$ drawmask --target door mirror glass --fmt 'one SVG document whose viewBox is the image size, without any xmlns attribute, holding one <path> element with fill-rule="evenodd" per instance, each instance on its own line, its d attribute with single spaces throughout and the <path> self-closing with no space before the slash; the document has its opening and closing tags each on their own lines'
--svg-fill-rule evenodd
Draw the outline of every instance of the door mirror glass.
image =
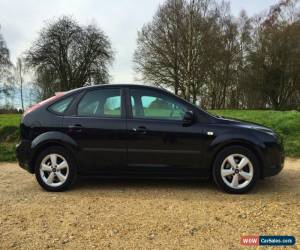
<svg viewBox="0 0 300 250">
<path fill-rule="evenodd" d="M 193 123 L 195 118 L 193 111 L 189 110 L 190 111 L 186 111 L 183 118 L 183 125 L 189 125 Z"/>
</svg>

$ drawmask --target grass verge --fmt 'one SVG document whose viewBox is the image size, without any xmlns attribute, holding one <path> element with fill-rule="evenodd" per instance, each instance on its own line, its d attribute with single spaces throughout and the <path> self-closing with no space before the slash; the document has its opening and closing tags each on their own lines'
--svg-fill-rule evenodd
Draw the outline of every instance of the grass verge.
<svg viewBox="0 0 300 250">
<path fill-rule="evenodd" d="M 21 116 L 20 114 L 0 114 L 0 161 L 14 161 L 16 160 L 15 153 L 15 146 L 18 141 L 19 137 L 19 127 Z"/>
<path fill-rule="evenodd" d="M 300 157 L 300 112 L 296 111 L 276 111 L 254 110 L 212 110 L 211 113 L 225 117 L 239 119 L 252 122 L 258 123 L 272 129 L 280 135 L 283 139 L 285 151 L 287 156 L 296 157 Z"/>
</svg>

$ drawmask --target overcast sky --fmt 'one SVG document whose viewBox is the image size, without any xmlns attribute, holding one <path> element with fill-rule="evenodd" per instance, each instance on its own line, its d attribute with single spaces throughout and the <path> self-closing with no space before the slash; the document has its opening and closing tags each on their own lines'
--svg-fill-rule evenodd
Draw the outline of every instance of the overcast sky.
<svg viewBox="0 0 300 250">
<path fill-rule="evenodd" d="M 5 39 L 10 50 L 12 62 L 15 62 L 16 57 L 29 48 L 32 43 L 37 37 L 39 31 L 47 20 L 64 15 L 71 15 L 81 24 L 85 25 L 91 22 L 96 22 L 110 39 L 115 55 L 115 60 L 110 71 L 113 83 L 131 83 L 135 82 L 132 60 L 134 50 L 136 45 L 137 31 L 146 23 L 150 21 L 156 10 L 159 4 L 165 0 L 66 0 L 0 0 L 0 18 L 1 32 Z M 272 0 L 230 0 L 232 12 L 235 16 L 244 8 L 247 12 L 249 16 L 258 13 L 276 3 L 278 1 Z"/>
</svg>

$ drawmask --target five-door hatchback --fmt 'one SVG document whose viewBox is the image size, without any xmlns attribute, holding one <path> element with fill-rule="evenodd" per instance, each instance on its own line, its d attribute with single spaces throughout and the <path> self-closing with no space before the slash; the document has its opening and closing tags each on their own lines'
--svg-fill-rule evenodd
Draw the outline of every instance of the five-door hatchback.
<svg viewBox="0 0 300 250">
<path fill-rule="evenodd" d="M 271 129 L 255 124 L 213 116 L 167 91 L 154 87 L 124 84 L 116 85 L 111 84 L 80 88 L 67 92 L 58 94 L 30 108 L 23 116 L 20 127 L 21 140 L 17 147 L 17 156 L 20 166 L 36 176 L 38 183 L 48 191 L 60 191 L 64 190 L 74 183 L 77 175 L 88 175 L 106 177 L 163 178 L 207 178 L 212 176 L 216 184 L 224 190 L 233 193 L 244 193 L 250 190 L 260 178 L 276 175 L 283 168 L 284 156 L 281 142 L 279 138 Z"/>
</svg>

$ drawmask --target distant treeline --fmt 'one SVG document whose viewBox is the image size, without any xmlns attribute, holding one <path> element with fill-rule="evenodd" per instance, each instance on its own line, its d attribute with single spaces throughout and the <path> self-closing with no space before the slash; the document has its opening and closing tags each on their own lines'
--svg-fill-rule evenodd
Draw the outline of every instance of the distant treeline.
<svg viewBox="0 0 300 250">
<path fill-rule="evenodd" d="M 273 6 L 266 12 L 249 18 L 244 10 L 238 18 L 233 17 L 230 11 L 229 3 L 203 0 L 169 0 L 160 6 L 152 21 L 144 26 L 138 34 L 137 47 L 134 58 L 136 69 L 141 79 L 152 84 L 168 88 L 184 98 L 209 109 L 232 108 L 262 109 L 266 108 L 279 109 L 300 109 L 300 14 L 298 1 L 290 0 L 283 0 Z"/>
<path fill-rule="evenodd" d="M 0 93 L 0 109 L 4 110 L 5 109 L 9 110 L 14 109 L 22 110 L 22 103 L 20 91 L 20 87 L 15 85 L 16 84 L 12 84 L 13 88 L 10 90 L 8 95 L 4 94 L 5 93 Z M 27 82 L 25 86 L 23 87 L 22 96 L 23 101 L 24 109 L 26 109 L 36 103 L 40 98 L 37 91 L 36 90 L 36 85 L 31 83 Z"/>
<path fill-rule="evenodd" d="M 0 108 L 0 114 L 21 114 L 24 112 L 22 111 L 24 110 L 15 108 L 8 106 L 4 106 Z"/>
<path fill-rule="evenodd" d="M 249 18 L 244 10 L 237 18 L 232 15 L 229 2 L 210 0 L 166 0 L 158 9 L 150 23 L 144 25 L 138 33 L 137 46 L 133 58 L 138 81 L 166 88 L 182 97 L 207 109 L 274 109 L 279 110 L 300 109 L 300 8 L 298 0 L 281 0 L 266 11 Z M 0 33 L 0 95 L 10 96 L 14 84 L 19 91 L 22 109 L 24 109 L 24 97 L 23 88 L 26 74 L 33 75 L 34 94 L 40 99 L 44 99 L 59 91 L 65 91 L 85 85 L 101 84 L 109 82 L 109 66 L 113 62 L 114 56 L 110 40 L 95 23 L 84 26 L 78 24 L 73 18 L 63 16 L 49 22 L 42 28 L 36 41 L 17 60 L 15 66 L 10 62 L 9 51 Z"/>
</svg>

